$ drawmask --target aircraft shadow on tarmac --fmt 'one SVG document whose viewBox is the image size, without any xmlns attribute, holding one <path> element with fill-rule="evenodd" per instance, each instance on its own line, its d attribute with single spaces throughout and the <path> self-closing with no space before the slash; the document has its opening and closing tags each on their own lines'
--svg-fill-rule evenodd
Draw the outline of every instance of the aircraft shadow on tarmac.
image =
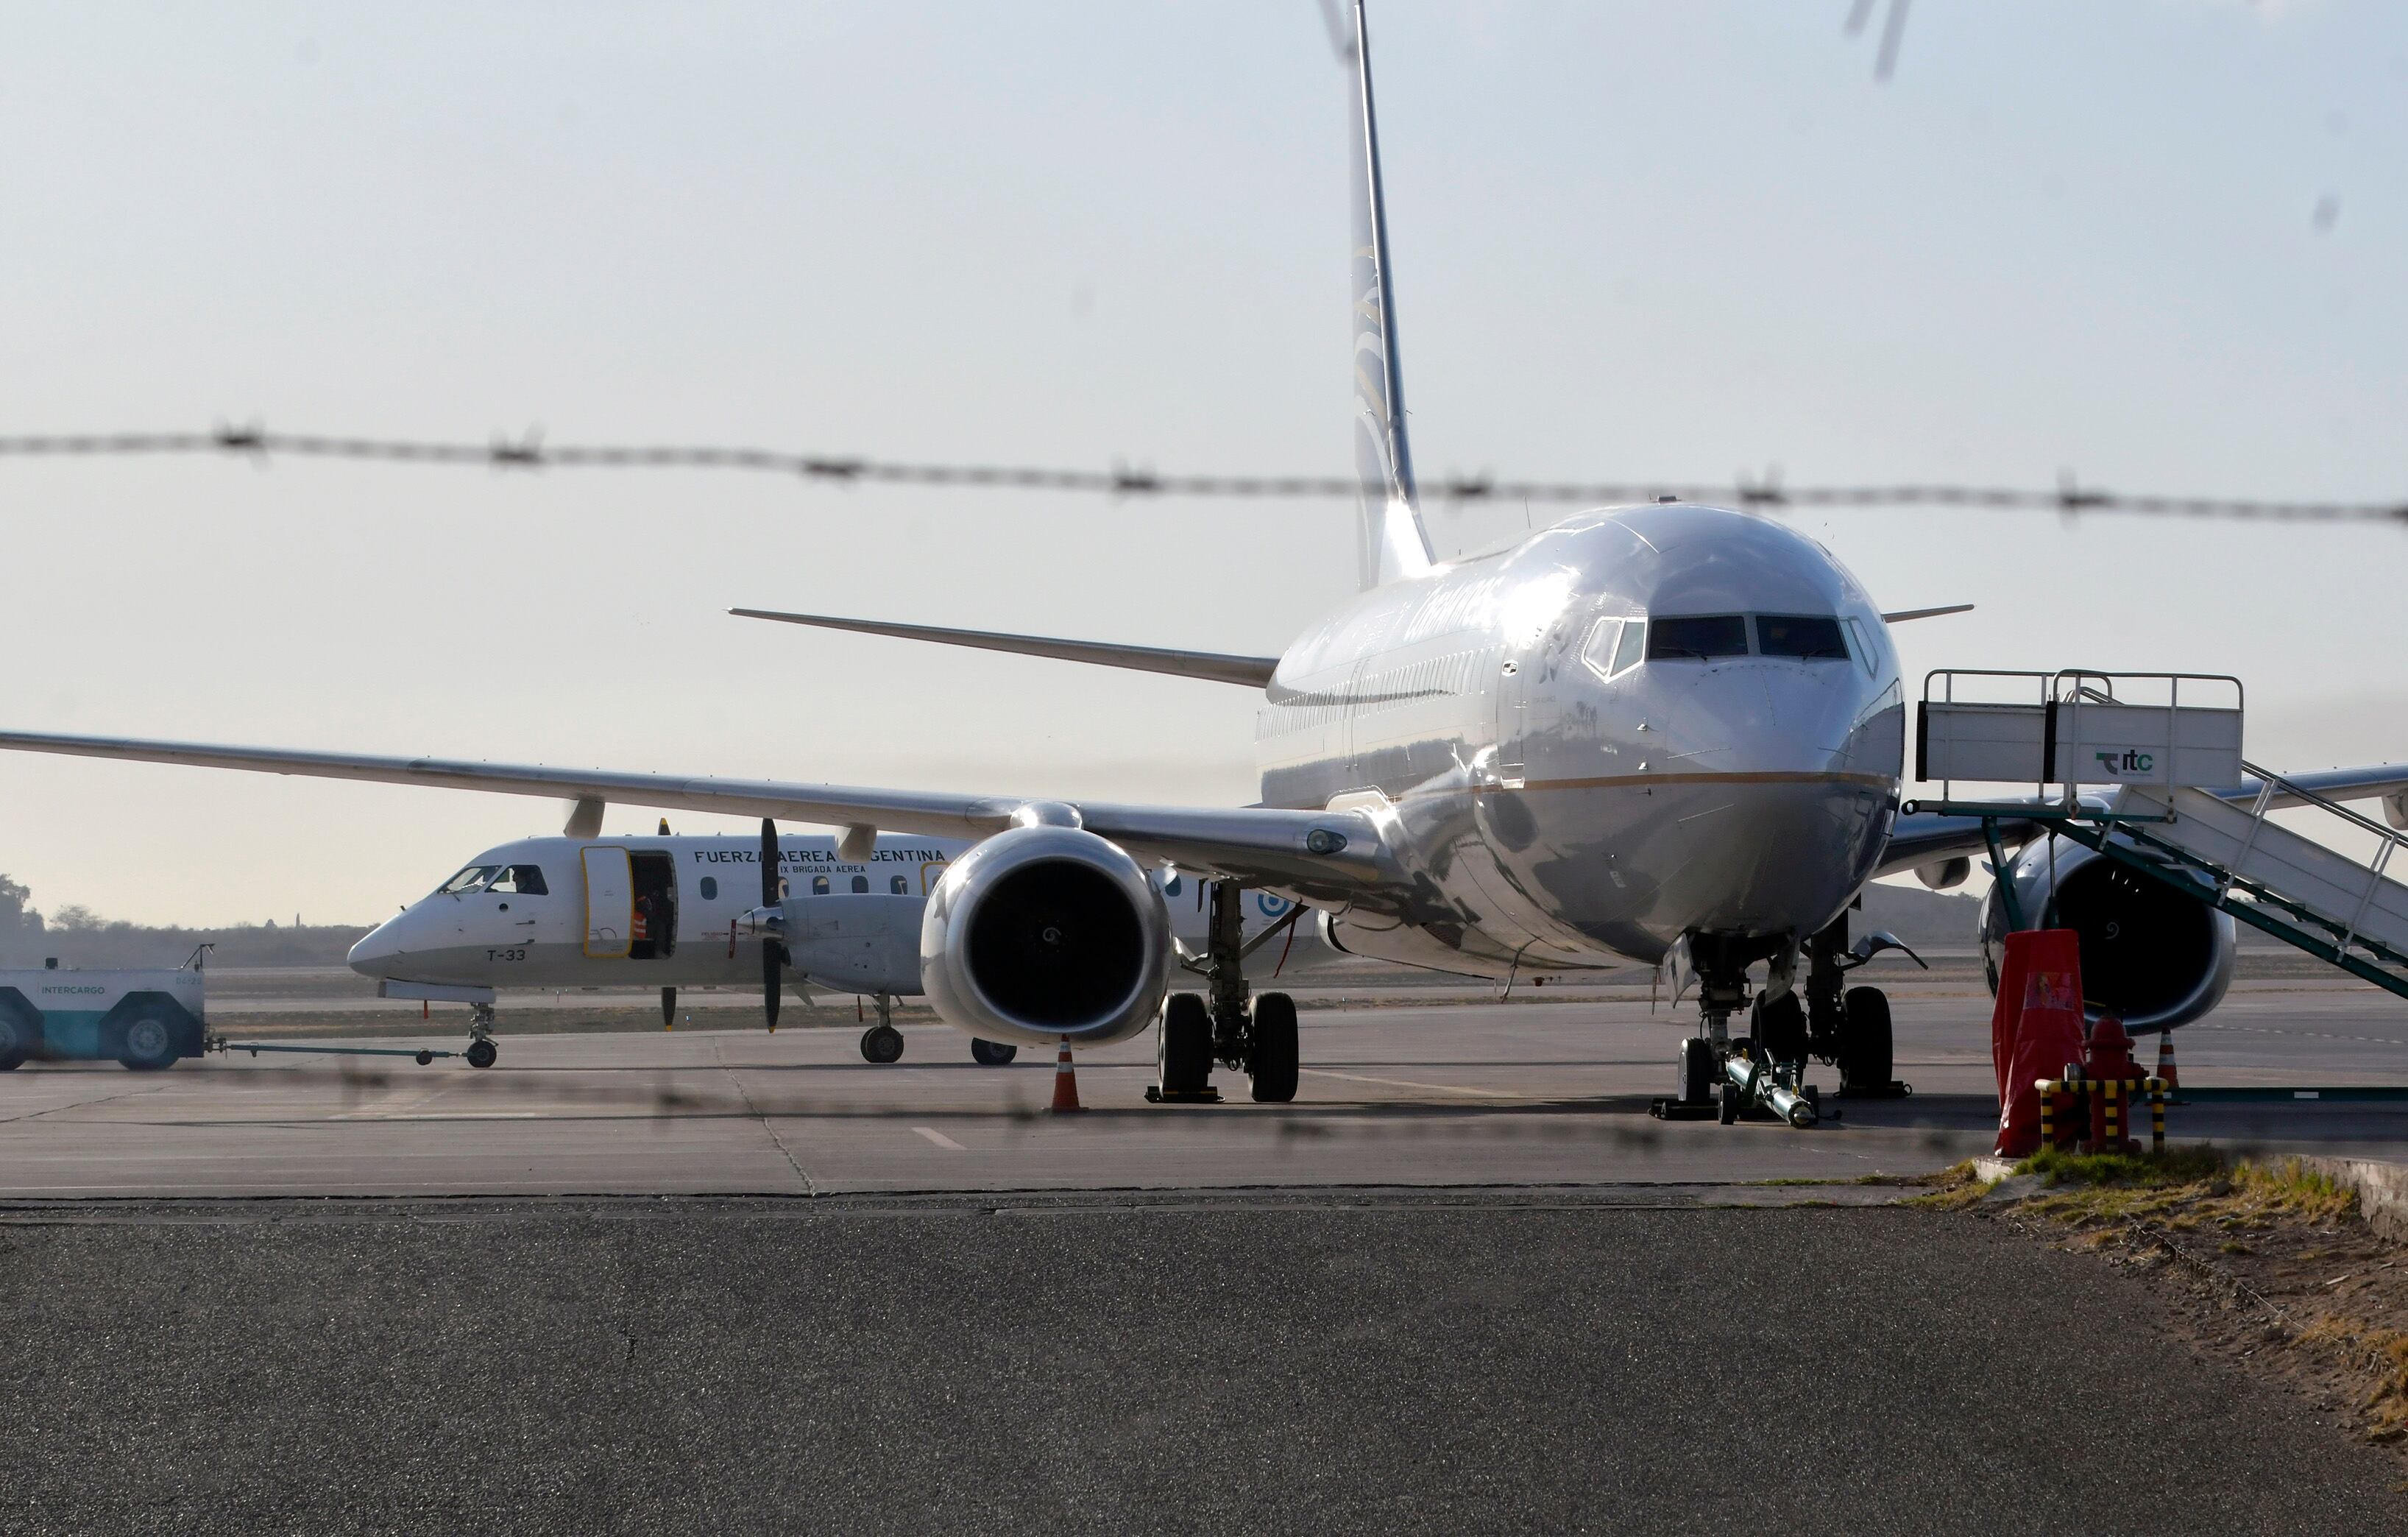
<svg viewBox="0 0 2408 1537">
<path fill-rule="evenodd" d="M 1052 1074 L 1024 1073 L 985 1104 L 908 1104 L 842 1096 L 805 1096 L 711 1089 L 676 1084 L 675 1075 L 724 1071 L 715 1067 L 679 1069 L 523 1069 L 454 1080 L 444 1088 L 442 1109 L 419 1105 L 413 1119 L 472 1118 L 499 1106 L 540 1104 L 593 1113 L 549 1115 L 547 1120 L 642 1120 L 652 1122 L 785 1118 L 926 1125 L 1010 1122 L 1028 1129 L 1054 1119 L 1037 1090 Z M 1623 1146 L 1656 1143 L 1670 1129 L 1649 1118 L 1650 1094 L 1614 1094 L 1469 1101 L 1403 1098 L 1317 1099 L 1258 1106 L 1237 1099 L 1220 1105 L 1168 1106 L 1105 1100 L 1091 1090 L 1080 1125 L 1175 1120 L 1185 1136 L 1201 1127 L 1225 1126 L 1232 1135 L 1256 1135 L 1269 1126 L 1281 1138 L 1303 1141 L 1369 1136 L 1567 1141 L 1591 1137 Z M 1932 1134 L 1934 1150 L 1956 1148 L 1958 1133 L 1985 1133 L 1997 1124 L 1994 1102 L 1979 1095 L 1931 1095 L 1894 1100 L 1833 1100 L 1842 1116 L 1795 1137 L 1851 1129 L 1917 1130 Z M 347 1112 L 355 1113 L 427 1082 L 412 1072 L 293 1068 L 213 1072 L 237 1094 L 333 1086 Z M 846 1072 L 892 1070 L 847 1064 Z M 990 1076 L 994 1070 L 963 1064 L 966 1070 Z M 272 1113 L 258 1119 L 281 1122 L 293 1117 Z"/>
</svg>

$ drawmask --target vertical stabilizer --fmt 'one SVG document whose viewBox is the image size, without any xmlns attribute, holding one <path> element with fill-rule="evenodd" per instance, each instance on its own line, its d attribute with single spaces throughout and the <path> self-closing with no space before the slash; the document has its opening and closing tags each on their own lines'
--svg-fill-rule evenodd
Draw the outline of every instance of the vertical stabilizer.
<svg viewBox="0 0 2408 1537">
<path fill-rule="evenodd" d="M 1398 349 L 1389 249 L 1363 0 L 1353 0 L 1353 93 L 1354 114 L 1352 158 L 1354 337 L 1356 468 L 1363 489 L 1360 506 L 1360 582 L 1366 588 L 1422 573 L 1432 566 L 1431 549 L 1418 511 Z"/>
</svg>

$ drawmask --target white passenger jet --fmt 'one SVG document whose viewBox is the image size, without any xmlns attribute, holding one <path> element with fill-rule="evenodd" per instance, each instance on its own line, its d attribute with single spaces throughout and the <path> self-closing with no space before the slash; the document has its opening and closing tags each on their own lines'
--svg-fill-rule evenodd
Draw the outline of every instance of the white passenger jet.
<svg viewBox="0 0 2408 1537">
<path fill-rule="evenodd" d="M 862 1035 L 861 1055 L 874 1064 L 900 1060 L 905 1041 L 890 1021 L 890 998 L 921 994 L 918 945 L 922 903 L 968 843 L 945 838 L 881 839 L 861 862 L 846 861 L 830 836 L 780 836 L 768 883 L 762 880 L 763 845 L 738 837 L 673 837 L 664 818 L 655 836 L 532 837 L 485 850 L 428 895 L 365 936 L 349 953 L 351 969 L 379 981 L 380 997 L 469 1004 L 473 1011 L 471 1064 L 491 1065 L 497 1052 L 489 1040 L 498 993 L 514 990 L 656 986 L 666 1027 L 674 1022 L 679 989 L 762 984 L 768 1026 L 774 1030 L 785 984 L 874 998 L 879 1020 Z M 1209 939 L 1205 887 L 1157 874 L 1178 954 L 1189 956 Z M 1269 892 L 1254 892 L 1243 907 L 1246 940 L 1284 926 L 1295 907 Z M 970 1054 L 983 1066 L 1010 1063 L 1015 1045 L 974 1038 Z M 773 933 L 760 922 L 762 903 L 793 900 L 796 922 Z"/>
<path fill-rule="evenodd" d="M 1887 615 L 1828 550 L 1790 527 L 1746 511 L 1679 503 L 1584 511 L 1486 554 L 1436 561 L 1416 506 L 1362 2 L 1354 4 L 1354 438 L 1361 480 L 1360 594 L 1312 624 L 1276 658 L 754 611 L 760 617 L 1211 680 L 1258 693 L 1259 804 L 1181 807 L 551 768 L 81 736 L 0 734 L 0 747 L 577 799 L 589 834 L 607 801 L 841 826 L 840 858 L 864 864 L 881 834 L 967 841 L 924 894 L 864 893 L 907 923 L 921 986 L 941 1016 L 978 1039 L 1025 1043 L 1106 1043 L 1158 1029 L 1160 1098 L 1205 1099 L 1215 1062 L 1249 1074 L 1255 1099 L 1289 1100 L 1298 1081 L 1297 1013 L 1284 994 L 1248 995 L 1238 907 L 1247 887 L 1308 905 L 1336 948 L 1427 969 L 1500 978 L 1665 964 L 1698 985 L 1699 1028 L 1679 1051 L 1680 1097 L 1700 1101 L 1739 1048 L 1726 1027 L 1742 1010 L 1770 1057 L 1836 1061 L 1844 1085 L 1883 1085 L 1891 1078 L 1889 1007 L 1878 989 L 1840 984 L 1873 946 L 1848 943 L 1849 905 L 1875 875 L 1918 868 L 1945 884 L 1986 841 L 1978 819 L 1900 816 L 1905 704 Z M 2096 970 L 2171 1023 L 2212 1002 L 2230 967 L 2231 921 L 2172 889 L 2146 889 L 2104 869 L 2082 905 L 2086 946 L 2179 927 L 2200 939 Z M 1173 992 L 1163 869 L 1211 882 L 1203 993 Z M 813 898 L 770 888 L 750 920 L 791 948 L 814 942 Z M 2039 840 L 2012 871 L 2019 883 L 2054 874 L 2070 909 L 2086 867 Z M 2315 776 L 2324 795 L 2381 795 L 2408 788 L 2408 769 Z"/>
</svg>

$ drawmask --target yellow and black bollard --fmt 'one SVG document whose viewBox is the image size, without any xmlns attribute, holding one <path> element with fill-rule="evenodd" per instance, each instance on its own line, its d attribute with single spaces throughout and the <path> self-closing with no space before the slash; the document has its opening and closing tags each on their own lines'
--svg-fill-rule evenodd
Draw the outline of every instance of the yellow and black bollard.
<svg viewBox="0 0 2408 1537">
<path fill-rule="evenodd" d="M 2160 1077 L 2152 1076 L 2144 1081 L 2151 1106 L 2152 1128 L 2152 1152 L 2162 1155 L 2165 1145 L 2165 1111 L 2169 1081 Z"/>
</svg>

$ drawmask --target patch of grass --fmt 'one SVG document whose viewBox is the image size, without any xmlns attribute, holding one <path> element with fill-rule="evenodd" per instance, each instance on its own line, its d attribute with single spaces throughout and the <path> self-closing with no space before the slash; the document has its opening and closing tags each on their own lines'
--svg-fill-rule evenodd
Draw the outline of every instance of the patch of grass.
<svg viewBox="0 0 2408 1537">
<path fill-rule="evenodd" d="M 2243 1162 L 2234 1170 L 2235 1190 L 2260 1210 L 2285 1210 L 2317 1221 L 2330 1221 L 2358 1212 L 2357 1195 L 2326 1174 L 2307 1168 L 2298 1157 L 2289 1157 L 2271 1166 Z"/>
<path fill-rule="evenodd" d="M 2227 1163 L 2221 1152 L 2208 1144 L 2178 1145 L 2163 1154 L 2079 1154 L 2057 1148 L 2044 1148 L 2014 1166 L 2015 1174 L 2037 1174 L 2051 1187 L 2066 1185 L 2161 1186 L 2213 1179 L 2226 1172 Z"/>
<path fill-rule="evenodd" d="M 2408 1331 L 2388 1329 L 2344 1317 L 2335 1316 L 2317 1320 L 2300 1332 L 2297 1343 L 2344 1357 L 2372 1372 L 2376 1382 L 2362 1403 L 2363 1432 L 2372 1441 L 2390 1442 L 2408 1437 Z"/>
<path fill-rule="evenodd" d="M 2247 1245 L 2237 1241 L 2228 1240 L 2218 1244 L 2218 1253 L 2233 1256 L 2252 1256 L 2256 1251 Z"/>
<path fill-rule="evenodd" d="M 1921 1176 L 1913 1182 L 1929 1187 L 1928 1194 L 1908 1199 L 1903 1204 L 1938 1210 L 1959 1210 L 1978 1203 L 1990 1186 L 1975 1174 L 1971 1160 L 1967 1159 L 1929 1175 Z"/>
</svg>

